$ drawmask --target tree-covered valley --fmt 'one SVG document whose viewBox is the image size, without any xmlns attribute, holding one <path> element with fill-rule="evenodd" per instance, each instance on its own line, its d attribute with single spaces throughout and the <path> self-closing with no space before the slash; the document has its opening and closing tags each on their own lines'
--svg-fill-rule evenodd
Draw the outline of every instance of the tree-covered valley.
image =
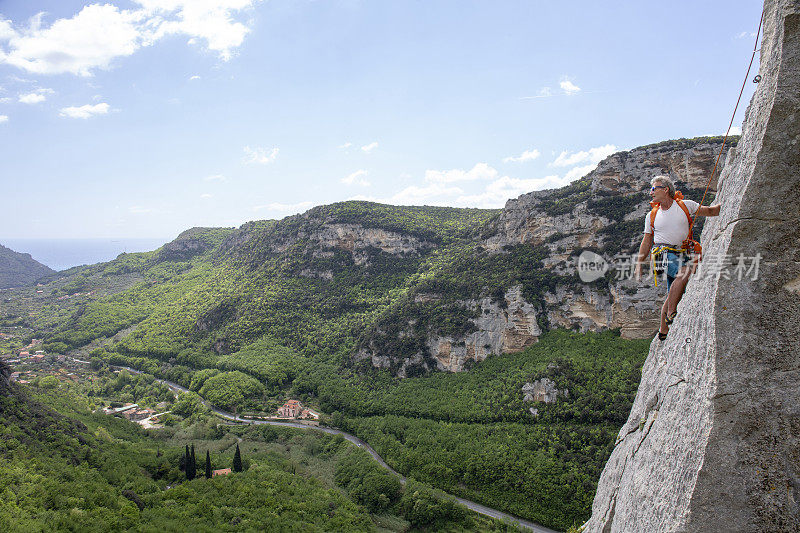
<svg viewBox="0 0 800 533">
<path fill-rule="evenodd" d="M 573 259 L 583 249 L 605 254 L 609 261 L 636 248 L 647 198 L 642 191 L 651 174 L 705 167 L 720 139 L 704 138 L 661 143 L 613 155 L 592 173 L 562 189 L 529 193 L 498 210 L 395 206 L 353 201 L 323 206 L 280 220 L 252 221 L 238 228 L 192 228 L 154 252 L 123 254 L 111 262 L 77 267 L 40 278 L 37 284 L 0 291 L 0 353 L 17 356 L 36 338 L 46 354 L 65 354 L 90 363 L 99 380 L 90 387 L 39 382 L 10 388 L 2 401 L 5 491 L 0 517 L 17 530 L 59 529 L 142 530 L 191 528 L 198 530 L 501 530 L 506 527 L 455 507 L 436 488 L 561 531 L 582 524 L 589 515 L 597 480 L 631 407 L 652 332 L 657 293 L 618 276 L 613 269 L 591 284 L 579 281 Z M 370 444 L 392 468 L 412 480 L 404 487 L 365 455 L 334 438 L 263 427 L 225 427 L 200 403 L 201 398 L 227 411 L 257 415 L 272 413 L 288 398 L 297 398 L 323 413 L 322 422 L 354 434 Z M 168 400 L 175 418 L 165 429 L 145 431 L 95 412 L 101 398 L 149 403 Z M 228 465 L 238 440 L 251 468 L 237 476 L 188 480 L 179 466 L 187 442 L 196 446 L 200 468 L 207 449 L 214 463 Z M 111 367 L 130 367 L 148 377 L 121 384 Z M 156 378 L 176 383 L 190 390 L 175 399 L 157 385 Z M 543 384 L 553 387 L 553 400 L 543 401 L 525 392 Z M 697 173 L 688 172 L 680 186 L 685 193 L 697 193 Z M 43 427 L 51 428 L 46 439 L 32 438 Z"/>
</svg>

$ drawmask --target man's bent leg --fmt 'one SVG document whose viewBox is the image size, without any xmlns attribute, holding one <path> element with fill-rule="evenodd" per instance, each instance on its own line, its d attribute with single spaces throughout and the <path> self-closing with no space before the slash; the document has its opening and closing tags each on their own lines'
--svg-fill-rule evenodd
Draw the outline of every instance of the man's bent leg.
<svg viewBox="0 0 800 533">
<path fill-rule="evenodd" d="M 682 297 L 691 274 L 691 266 L 688 265 L 681 268 L 670 287 L 666 302 L 666 310 L 667 316 L 675 312 Z"/>
<path fill-rule="evenodd" d="M 660 324 L 659 333 L 665 334 L 668 333 L 669 328 L 666 323 L 667 312 L 668 302 L 668 297 L 662 306 L 660 316 Z"/>
</svg>

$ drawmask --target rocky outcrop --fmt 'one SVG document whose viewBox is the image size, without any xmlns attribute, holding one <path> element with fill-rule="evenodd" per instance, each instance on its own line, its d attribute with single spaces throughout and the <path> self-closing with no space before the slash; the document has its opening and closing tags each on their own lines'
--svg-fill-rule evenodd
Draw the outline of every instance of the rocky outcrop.
<svg viewBox="0 0 800 533">
<path fill-rule="evenodd" d="M 572 237 L 570 241 L 552 242 L 554 251 L 561 245 L 573 245 L 579 247 L 595 246 L 602 242 L 602 237 L 597 233 L 611 222 L 612 216 L 602 210 L 590 210 L 590 200 L 619 197 L 632 198 L 636 200 L 627 211 L 634 218 L 643 217 L 648 207 L 649 197 L 644 194 L 653 176 L 666 174 L 685 188 L 704 189 L 721 145 L 721 138 L 702 138 L 697 140 L 684 140 L 668 141 L 610 155 L 583 179 L 564 189 L 561 195 L 554 197 L 559 191 L 547 190 L 528 193 L 507 202 L 495 226 L 496 233 L 487 238 L 483 244 L 489 250 L 499 251 L 505 246 L 516 244 L 540 244 L 555 236 Z M 710 185 L 711 192 L 716 191 L 716 179 Z"/>
<path fill-rule="evenodd" d="M 704 265 L 718 257 L 733 260 L 727 276 L 695 274 L 678 309 L 679 314 L 665 342 L 654 341 L 644 366 L 641 383 L 629 419 L 623 427 L 599 483 L 586 532 L 693 531 L 795 532 L 800 530 L 800 354 L 800 242 L 796 236 L 800 218 L 796 209 L 800 196 L 800 2 L 789 0 L 766 0 L 758 87 L 745 116 L 743 136 L 720 178 L 718 200 L 724 205 L 720 217 L 710 220 L 703 233 Z M 739 257 L 747 258 L 749 270 L 736 272 Z"/>
<path fill-rule="evenodd" d="M 326 224 L 309 235 L 309 240 L 314 243 L 314 249 L 319 251 L 315 255 L 323 257 L 327 250 L 334 249 L 339 249 L 351 254 L 354 262 L 361 267 L 369 264 L 370 252 L 379 250 L 388 254 L 402 256 L 408 254 L 418 255 L 422 252 L 432 249 L 435 245 L 412 236 L 376 228 L 367 228 L 357 224 L 340 224 Z"/>
<path fill-rule="evenodd" d="M 218 228 L 209 228 L 195 227 L 182 232 L 177 238 L 161 247 L 158 252 L 157 261 L 185 261 L 205 252 L 213 247 L 214 243 L 207 238 L 207 233 L 218 230 Z"/>
<path fill-rule="evenodd" d="M 522 297 L 522 280 L 517 278 L 501 298 L 497 295 L 458 301 L 456 307 L 477 311 L 477 317 L 471 320 L 474 330 L 459 336 L 438 333 L 436 324 L 428 324 L 423 347 L 418 345 L 408 353 L 397 353 L 396 343 L 373 342 L 368 337 L 354 355 L 355 360 L 371 359 L 374 366 L 402 370 L 397 374 L 402 376 L 407 366 L 403 359 L 414 353 L 413 367 L 457 371 L 467 368 L 470 361 L 479 362 L 491 355 L 519 351 L 536 342 L 541 333 L 541 324 L 586 332 L 618 328 L 625 338 L 646 338 L 653 335 L 659 324 L 660 309 L 666 292 L 665 283 L 656 288 L 651 282 L 638 283 L 630 279 L 631 269 L 616 268 L 637 249 L 642 236 L 640 221 L 649 210 L 649 195 L 645 194 L 652 176 L 668 173 L 683 190 L 700 196 L 722 145 L 721 138 L 668 141 L 611 155 L 585 177 L 562 189 L 531 192 L 509 201 L 496 219 L 480 232 L 476 254 L 495 258 L 519 245 L 545 251 L 541 265 L 558 281 L 547 285 L 549 289 L 535 295 L 535 305 Z M 331 225 L 316 232 L 317 254 L 333 254 L 332 249 L 337 248 L 351 252 L 357 264 L 367 264 L 369 247 L 395 254 L 426 254 L 430 249 L 428 243 L 381 230 L 367 230 L 356 225 Z M 595 250 L 610 264 L 609 275 L 592 284 L 576 281 L 577 258 L 584 249 Z M 447 296 L 426 289 L 413 295 L 416 304 L 448 305 Z M 413 322 L 413 318 L 398 312 L 397 320 Z M 412 336 L 411 329 L 421 330 L 410 322 L 405 336 Z M 322 277 L 324 272 L 309 272 L 304 275 Z M 476 287 L 476 293 L 486 294 L 485 287 Z M 386 331 L 377 331 L 378 336 L 387 336 Z M 717 183 L 711 182 L 712 193 Z"/>
<path fill-rule="evenodd" d="M 567 389 L 561 390 L 557 389 L 555 382 L 547 378 L 542 378 L 530 383 L 526 382 L 522 387 L 523 399 L 524 402 L 529 402 L 550 404 L 556 402 L 559 396 L 569 398 L 569 393 Z"/>
<path fill-rule="evenodd" d="M 501 303 L 488 298 L 477 301 L 463 302 L 464 307 L 479 309 L 479 316 L 473 320 L 477 330 L 461 338 L 445 336 L 433 336 L 428 339 L 428 350 L 435 357 L 439 370 L 461 371 L 467 361 L 482 361 L 491 354 L 518 352 L 535 343 L 541 334 L 535 308 L 522 297 L 521 286 L 514 286 L 506 292 Z"/>
<path fill-rule="evenodd" d="M 502 253 L 505 247 L 517 244 L 546 245 L 550 251 L 550 257 L 544 261 L 545 267 L 559 274 L 572 275 L 575 271 L 575 257 L 585 248 L 599 250 L 609 262 L 621 253 L 635 250 L 641 237 L 640 229 L 617 231 L 623 222 L 640 220 L 649 209 L 649 197 L 644 193 L 652 176 L 668 174 L 686 191 L 704 189 L 721 145 L 719 137 L 706 139 L 668 141 L 610 155 L 584 178 L 561 190 L 536 191 L 508 201 L 494 227 L 494 232 L 483 240 L 482 246 L 491 252 Z M 665 288 L 655 289 L 650 285 L 634 283 L 621 279 L 610 283 L 601 291 L 596 287 L 561 286 L 546 295 L 548 319 L 551 325 L 585 331 L 619 328 L 624 338 L 647 338 L 658 326 L 659 314 Z M 715 191 L 717 181 L 713 179 L 709 190 Z"/>
</svg>

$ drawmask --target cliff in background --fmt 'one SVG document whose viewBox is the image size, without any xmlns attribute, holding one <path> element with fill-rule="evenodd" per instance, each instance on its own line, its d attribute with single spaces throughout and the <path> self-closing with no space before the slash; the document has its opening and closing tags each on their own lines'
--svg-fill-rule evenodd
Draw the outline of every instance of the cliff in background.
<svg viewBox="0 0 800 533">
<path fill-rule="evenodd" d="M 624 338 L 649 338 L 656 332 L 665 287 L 619 278 L 614 261 L 639 249 L 644 215 L 649 211 L 649 180 L 656 175 L 669 174 L 688 198 L 700 200 L 721 146 L 721 138 L 667 141 L 613 154 L 582 179 L 560 189 L 531 192 L 509 201 L 497 217 L 481 228 L 478 238 L 441 258 L 430 268 L 420 267 L 421 279 L 382 314 L 360 339 L 354 358 L 404 376 L 434 369 L 458 371 L 493 354 L 517 352 L 536 342 L 545 328 L 568 328 L 585 332 L 619 328 Z M 611 267 L 607 275 L 590 284 L 579 281 L 576 268 L 577 256 L 586 249 L 603 255 Z M 695 233 L 700 234 L 704 220 L 699 219 Z M 710 189 L 712 199 L 717 183 L 713 179 Z"/>
<path fill-rule="evenodd" d="M 788 532 L 800 530 L 800 349 L 800 242 L 797 237 L 800 190 L 800 2 L 791 0 L 767 0 L 765 4 L 759 85 L 745 116 L 743 136 L 720 178 L 718 200 L 723 206 L 720 217 L 708 221 L 703 236 L 706 268 L 718 259 L 727 258 L 732 266 L 728 276 L 693 276 L 666 343 L 652 343 L 634 405 L 600 480 L 586 532 L 675 531 L 739 531 Z M 745 271 L 741 278 L 734 269 L 740 258 L 760 257 L 759 271 Z M 746 267 L 753 267 L 754 260 L 746 259 Z"/>
<path fill-rule="evenodd" d="M 45 277 L 40 293 L 30 288 L 16 290 L 0 312 L 0 324 L 30 327 L 55 351 L 81 348 L 113 337 L 114 351 L 170 365 L 189 362 L 199 368 L 254 343 L 266 335 L 307 356 L 356 367 L 375 366 L 404 378 L 437 370 L 462 371 L 492 355 L 521 351 L 536 342 L 544 331 L 561 327 L 585 332 L 619 328 L 624 338 L 648 338 L 655 333 L 664 288 L 617 278 L 613 260 L 637 250 L 648 205 L 649 179 L 658 174 L 670 174 L 688 197 L 698 199 L 722 142 L 719 137 L 667 141 L 613 154 L 584 177 L 560 189 L 533 192 L 508 201 L 502 211 L 424 206 L 396 206 L 352 201 L 323 206 L 281 220 L 254 221 L 237 228 L 191 228 L 153 253 L 123 254 L 108 263 L 75 268 Z M 584 249 L 601 254 L 612 264 L 605 276 L 588 284 L 579 280 L 575 260 Z M 48 316 L 56 310 L 63 320 Z"/>
</svg>

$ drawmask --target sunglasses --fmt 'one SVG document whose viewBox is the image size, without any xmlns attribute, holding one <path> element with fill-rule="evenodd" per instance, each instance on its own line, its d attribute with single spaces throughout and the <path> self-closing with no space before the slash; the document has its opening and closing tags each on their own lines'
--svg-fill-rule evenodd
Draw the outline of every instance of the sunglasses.
<svg viewBox="0 0 800 533">
<path fill-rule="evenodd" d="M 653 186 L 651 187 L 651 191 L 655 191 L 657 189 L 661 188 L 665 189 L 668 187 L 661 185 L 659 186 Z"/>
</svg>

